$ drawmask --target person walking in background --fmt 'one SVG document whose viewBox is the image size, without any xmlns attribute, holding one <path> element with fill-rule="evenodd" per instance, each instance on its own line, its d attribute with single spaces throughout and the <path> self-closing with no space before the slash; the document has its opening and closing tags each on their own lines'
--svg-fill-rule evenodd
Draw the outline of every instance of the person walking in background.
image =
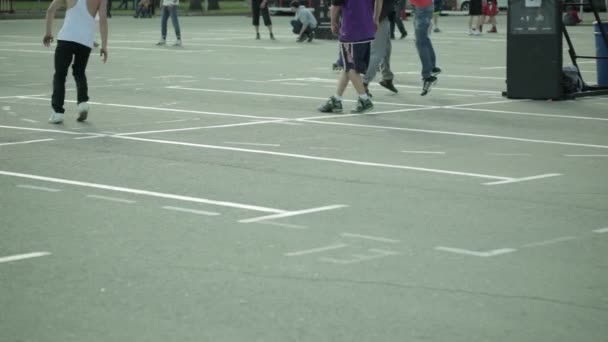
<svg viewBox="0 0 608 342">
<path fill-rule="evenodd" d="M 439 28 L 438 24 L 438 20 L 442 10 L 443 4 L 443 0 L 434 0 L 433 24 L 434 27 L 433 32 L 438 33 L 442 32 Z"/>
<path fill-rule="evenodd" d="M 257 41 L 260 39 L 259 27 L 260 13 L 263 17 L 264 25 L 268 28 L 271 40 L 275 40 L 272 30 L 272 24 L 268 8 L 268 0 L 251 0 L 253 25 L 255 28 L 256 36 Z"/>
<path fill-rule="evenodd" d="M 161 40 L 155 45 L 162 46 L 166 45 L 167 27 L 167 23 L 170 15 L 174 29 L 176 36 L 176 40 L 173 46 L 182 46 L 181 33 L 178 16 L 178 10 L 179 0 L 162 0 L 161 17 Z"/>
<path fill-rule="evenodd" d="M 422 66 L 422 72 L 423 88 L 421 96 L 425 96 L 430 92 L 431 88 L 437 81 L 436 75 L 441 73 L 441 69 L 436 66 L 436 55 L 430 39 L 429 34 L 434 7 L 433 0 L 411 0 L 412 5 L 414 6 L 415 20 L 415 32 L 416 46 Z"/>
<path fill-rule="evenodd" d="M 487 23 L 493 26 L 491 29 L 486 32 L 489 33 L 497 33 L 496 24 L 496 16 L 498 12 L 497 0 L 488 0 L 488 1 L 484 3 L 482 10 L 484 17 L 485 18 L 487 18 L 486 24 Z M 482 22 L 486 20 L 484 19 L 484 20 Z"/>
<path fill-rule="evenodd" d="M 293 33 L 298 35 L 297 42 L 302 42 L 306 39 L 308 39 L 308 42 L 312 42 L 314 35 L 314 30 L 317 26 L 317 21 L 314 15 L 305 6 L 301 5 L 298 0 L 293 0 L 290 5 L 292 12 L 295 12 L 295 16 L 291 23 L 293 29 Z"/>
<path fill-rule="evenodd" d="M 382 80 L 378 83 L 383 87 L 394 93 L 398 92 L 393 83 L 394 76 L 390 68 L 391 50 L 392 50 L 390 34 L 390 16 L 395 14 L 395 7 L 390 1 L 382 2 L 382 7 L 380 11 L 379 24 L 378 28 L 376 32 L 375 38 L 371 44 L 371 53 L 369 65 L 367 71 L 363 77 L 363 82 L 367 95 L 371 96 L 368 87 L 369 83 L 373 81 L 378 70 L 382 72 Z"/>
<path fill-rule="evenodd" d="M 107 18 L 107 0 L 53 0 L 47 9 L 46 18 L 46 32 L 43 38 L 44 46 L 49 47 L 54 39 L 52 33 L 53 20 L 57 11 L 63 4 L 67 6 L 63 25 L 57 36 L 57 45 L 54 56 L 55 73 L 53 79 L 52 107 L 53 111 L 48 121 L 53 124 L 63 123 L 64 117 L 65 84 L 68 70 L 71 64 L 77 90 L 77 105 L 79 114 L 77 121 L 81 122 L 86 120 L 89 112 L 88 98 L 88 86 L 85 72 L 94 41 L 96 26 L 95 16 L 99 13 L 99 22 L 102 42 L 100 51 L 104 64 L 107 60 L 108 25 Z"/>
<path fill-rule="evenodd" d="M 344 68 L 340 75 L 335 95 L 330 97 L 326 103 L 319 108 L 319 112 L 330 113 L 341 113 L 343 109 L 342 104 L 342 97 L 349 82 L 352 83 L 358 95 L 357 108 L 350 111 L 354 113 L 361 113 L 373 108 L 373 104 L 366 92 L 361 75 L 367 72 L 370 58 L 371 43 L 374 39 L 375 33 L 379 25 L 380 10 L 382 6 L 383 0 L 346 0 L 333 0 L 333 5 L 331 9 L 331 28 L 334 35 L 339 33 L 340 59 Z M 338 14 L 342 10 L 342 24 L 339 28 Z"/>
<path fill-rule="evenodd" d="M 406 29 L 401 18 L 401 14 L 406 6 L 406 0 L 383 0 L 386 2 L 393 2 L 394 10 L 389 17 L 390 23 L 390 38 L 395 39 L 395 27 L 396 25 L 401 34 L 400 39 L 404 39 L 408 34 Z"/>
<path fill-rule="evenodd" d="M 483 22 L 481 17 L 483 13 L 482 8 L 483 8 L 482 3 L 483 0 L 470 0 L 469 5 L 469 35 L 477 36 L 481 35 L 481 29 Z"/>
</svg>

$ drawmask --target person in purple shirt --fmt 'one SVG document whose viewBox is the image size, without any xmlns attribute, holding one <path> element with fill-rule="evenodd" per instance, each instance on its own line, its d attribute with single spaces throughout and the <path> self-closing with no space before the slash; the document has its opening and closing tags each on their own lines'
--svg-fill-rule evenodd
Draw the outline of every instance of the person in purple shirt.
<svg viewBox="0 0 608 342">
<path fill-rule="evenodd" d="M 344 68 L 339 78 L 336 93 L 323 105 L 319 108 L 319 112 L 330 113 L 342 113 L 342 97 L 350 81 L 358 94 L 357 107 L 350 112 L 355 113 L 362 113 L 373 108 L 373 104 L 366 92 L 361 75 L 367 72 L 370 57 L 371 45 L 379 25 L 379 19 L 383 0 L 333 0 L 331 11 L 331 27 L 334 34 L 339 34 L 340 54 L 340 61 Z M 342 20 L 341 27 L 339 27 L 338 14 L 342 10 Z"/>
</svg>

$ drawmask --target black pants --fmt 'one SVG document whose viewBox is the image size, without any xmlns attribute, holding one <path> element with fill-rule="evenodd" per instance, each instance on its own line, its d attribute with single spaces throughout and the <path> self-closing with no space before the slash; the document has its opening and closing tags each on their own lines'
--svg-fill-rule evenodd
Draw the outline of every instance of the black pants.
<svg viewBox="0 0 608 342">
<path fill-rule="evenodd" d="M 291 24 L 293 29 L 292 32 L 299 35 L 303 25 L 301 21 L 297 20 L 291 20 Z M 314 29 L 312 29 L 309 25 L 304 32 L 302 33 L 306 35 L 311 34 Z"/>
<path fill-rule="evenodd" d="M 271 26 L 272 24 L 268 8 L 268 2 L 267 2 L 265 7 L 264 8 L 260 8 L 260 4 L 262 0 L 251 0 L 253 14 L 252 19 L 253 17 L 253 26 L 259 26 L 259 20 L 260 12 L 262 14 L 265 26 Z"/>
<path fill-rule="evenodd" d="M 391 38 L 395 38 L 395 27 L 396 25 L 399 30 L 402 36 L 403 35 L 407 32 L 406 31 L 405 27 L 401 18 L 401 13 L 392 12 L 388 17 L 390 22 L 390 32 Z"/>
<path fill-rule="evenodd" d="M 54 58 L 55 72 L 53 80 L 53 85 L 52 104 L 53 110 L 57 113 L 64 113 L 65 86 L 67 74 L 70 64 L 72 64 L 73 74 L 76 83 L 77 91 L 77 103 L 86 102 L 89 100 L 88 93 L 88 87 L 85 72 L 89 57 L 91 52 L 91 48 L 74 42 L 58 40 Z"/>
</svg>

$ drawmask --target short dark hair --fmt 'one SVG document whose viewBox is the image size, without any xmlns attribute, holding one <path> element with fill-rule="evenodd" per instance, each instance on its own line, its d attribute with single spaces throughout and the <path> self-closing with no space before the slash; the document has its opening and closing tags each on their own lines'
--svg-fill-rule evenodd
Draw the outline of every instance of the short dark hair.
<svg viewBox="0 0 608 342">
<path fill-rule="evenodd" d="M 290 3 L 290 7 L 292 7 L 299 8 L 300 6 L 300 4 L 298 0 L 294 0 Z"/>
</svg>

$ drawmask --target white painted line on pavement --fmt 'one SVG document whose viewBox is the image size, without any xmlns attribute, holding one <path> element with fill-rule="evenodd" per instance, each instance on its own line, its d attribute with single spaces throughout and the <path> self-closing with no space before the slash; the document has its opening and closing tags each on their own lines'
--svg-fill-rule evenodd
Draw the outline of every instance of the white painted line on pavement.
<svg viewBox="0 0 608 342">
<path fill-rule="evenodd" d="M 275 222 L 273 221 L 259 221 L 255 223 L 262 224 L 278 226 L 286 228 L 295 229 L 308 229 L 308 227 L 307 226 L 291 224 Z"/>
<path fill-rule="evenodd" d="M 0 143 L 0 146 L 14 145 L 23 144 L 27 144 L 41 142 L 52 141 L 56 139 L 40 139 L 38 140 L 34 140 L 17 142 L 5 143 Z"/>
<path fill-rule="evenodd" d="M 352 254 L 352 258 L 348 259 L 342 259 L 324 257 L 318 259 L 321 261 L 344 265 L 349 264 L 353 264 L 362 262 L 394 255 L 399 255 L 399 252 L 392 251 L 379 249 L 367 249 L 374 254 L 369 254 L 365 255 L 361 254 Z"/>
<path fill-rule="evenodd" d="M 233 202 L 221 201 L 195 197 L 178 195 L 144 190 L 122 187 L 101 184 L 62 179 L 28 174 L 5 171 L 0 171 L 0 175 L 29 179 L 33 179 L 55 183 L 66 184 L 77 186 L 101 189 L 107 190 L 134 194 L 154 197 L 170 199 L 188 202 L 202 203 L 248 210 L 272 213 L 289 213 L 289 211 L 252 205 L 242 204 Z"/>
<path fill-rule="evenodd" d="M 317 253 L 323 252 L 325 251 L 338 249 L 343 248 L 348 246 L 349 245 L 343 243 L 340 243 L 336 244 L 322 247 L 305 250 L 293 252 L 289 252 L 284 254 L 286 256 L 298 256 Z"/>
<path fill-rule="evenodd" d="M 0 125 L 0 128 L 12 129 L 19 130 L 27 130 L 31 131 L 48 132 L 63 134 L 76 135 L 91 134 L 95 134 L 93 133 L 83 133 L 60 130 L 44 129 L 25 127 Z"/>
<path fill-rule="evenodd" d="M 534 176 L 519 178 L 512 178 L 514 179 L 500 181 L 483 183 L 485 185 L 497 185 L 508 184 L 527 181 L 531 180 L 535 180 L 539 179 L 553 177 L 560 176 L 563 174 L 556 173 L 552 173 L 550 174 L 543 174 Z"/>
<path fill-rule="evenodd" d="M 36 190 L 51 192 L 59 192 L 63 191 L 59 189 L 45 187 L 29 185 L 20 184 L 16 187 L 29 189 Z"/>
<path fill-rule="evenodd" d="M 282 120 L 269 120 L 265 121 L 254 121 L 242 123 L 229 124 L 206 126 L 190 127 L 186 128 L 168 129 L 163 130 L 145 131 L 136 132 L 120 133 L 115 135 L 114 137 L 125 137 L 129 136 L 156 133 L 160 133 L 177 132 L 198 130 L 205 129 L 223 128 L 232 127 L 246 126 L 282 122 Z"/>
<path fill-rule="evenodd" d="M 400 240 L 393 239 L 382 237 L 366 235 L 356 234 L 345 232 L 341 234 L 342 237 L 355 238 L 365 239 L 375 241 L 387 243 L 400 243 Z"/>
<path fill-rule="evenodd" d="M 280 218 L 289 217 L 306 214 L 337 209 L 341 208 L 348 207 L 348 205 L 338 204 L 336 205 L 332 205 L 321 207 L 307 209 L 295 211 L 291 211 L 278 214 L 269 215 L 247 219 L 239 220 L 240 223 L 249 223 Z"/>
<path fill-rule="evenodd" d="M 227 141 L 223 143 L 229 144 L 242 145 L 262 146 L 279 147 L 282 145 L 278 144 L 260 143 L 241 142 L 235 142 Z"/>
<path fill-rule="evenodd" d="M 471 137 L 495 139 L 537 143 L 561 145 L 599 148 L 608 149 L 608 145 L 599 145 L 578 143 L 544 140 L 520 138 L 514 137 L 490 135 L 486 134 L 480 134 L 459 132 L 430 130 L 409 128 L 389 126 L 383 126 L 347 123 L 339 122 L 330 122 L 314 120 L 310 120 L 306 118 L 298 119 L 300 121 L 317 123 L 329 125 L 335 125 L 355 127 L 366 128 L 371 128 L 393 130 L 406 131 L 424 133 L 438 134 Z"/>
<path fill-rule="evenodd" d="M 115 202 L 133 204 L 131 203 L 136 203 L 136 201 L 124 199 L 120 198 L 103 196 L 97 195 L 88 195 L 85 197 L 90 198 L 104 200 Z"/>
<path fill-rule="evenodd" d="M 608 227 L 606 228 L 602 228 L 594 230 L 592 231 L 595 233 L 601 234 L 602 233 L 608 233 Z"/>
<path fill-rule="evenodd" d="M 197 210 L 185 208 L 170 206 L 162 206 L 163 209 L 176 211 L 189 213 L 207 216 L 216 216 L 220 215 L 219 213 L 206 211 L 201 210 Z"/>
<path fill-rule="evenodd" d="M 33 258 L 51 255 L 51 253 L 49 252 L 31 252 L 33 253 L 22 254 L 3 257 L 0 257 L 0 263 L 4 263 L 9 262 L 16 261 Z"/>
<path fill-rule="evenodd" d="M 572 119 L 585 120 L 608 121 L 608 118 L 599 117 L 581 116 L 566 115 L 552 114 L 536 113 L 528 112 L 510 111 L 506 110 L 497 110 L 477 108 L 468 108 L 452 106 L 446 106 L 442 109 L 454 109 L 468 111 L 487 113 L 491 113 L 506 114 L 522 116 L 532 116 L 554 118 Z"/>
<path fill-rule="evenodd" d="M 400 153 L 418 154 L 438 154 L 445 155 L 446 153 L 447 152 L 437 151 L 410 151 L 404 150 L 399 152 L 402 152 Z"/>
<path fill-rule="evenodd" d="M 562 236 L 564 237 L 560 237 L 548 240 L 537 242 L 529 243 L 522 246 L 523 247 L 537 247 L 550 245 L 555 244 L 562 242 L 574 240 L 579 238 L 572 236 Z"/>
<path fill-rule="evenodd" d="M 406 166 L 402 165 L 398 165 L 350 160 L 345 159 L 329 158 L 308 155 L 260 150 L 247 149 L 232 147 L 214 145 L 198 144 L 173 141 L 154 139 L 149 139 L 132 137 L 116 135 L 111 137 L 117 138 L 165 144 L 203 148 L 225 150 L 249 153 L 288 157 L 312 160 L 324 161 L 355 165 L 375 167 L 399 169 L 419 171 L 434 173 L 473 177 L 479 178 L 494 179 L 502 181 L 513 180 L 511 177 L 506 177 L 464 172 L 424 168 Z"/>
<path fill-rule="evenodd" d="M 566 157 L 608 157 L 608 154 L 591 154 L 583 155 L 585 154 L 580 154 L 578 155 L 575 154 L 571 155 L 563 155 Z"/>
<path fill-rule="evenodd" d="M 25 122 L 34 123 L 39 123 L 39 121 L 34 120 L 25 118 L 21 118 L 20 120 Z"/>
<path fill-rule="evenodd" d="M 473 251 L 464 249 L 448 247 L 438 246 L 434 248 L 437 250 L 449 252 L 459 254 L 475 256 L 480 257 L 491 257 L 504 254 L 510 253 L 516 251 L 516 249 L 508 248 L 504 248 L 487 251 Z"/>
</svg>

